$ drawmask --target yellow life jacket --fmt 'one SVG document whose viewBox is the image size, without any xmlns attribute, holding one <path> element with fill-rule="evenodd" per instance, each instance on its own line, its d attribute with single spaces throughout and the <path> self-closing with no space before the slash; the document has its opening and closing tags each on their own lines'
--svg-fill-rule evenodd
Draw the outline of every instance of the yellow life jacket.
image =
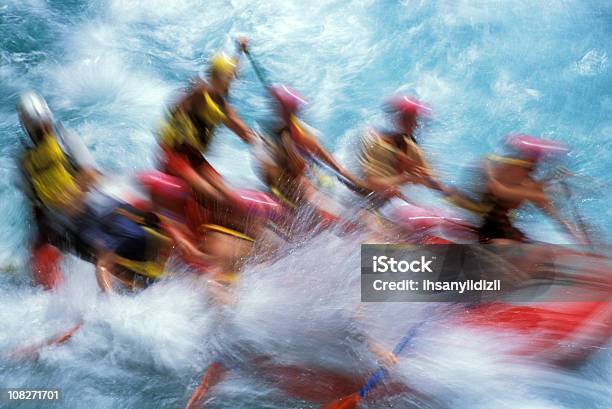
<svg viewBox="0 0 612 409">
<path fill-rule="evenodd" d="M 201 144 L 198 137 L 198 131 L 197 129 L 185 111 L 179 109 L 179 110 L 173 113 L 167 121 L 163 123 L 160 135 L 161 143 L 170 148 L 175 148 L 181 145 L 186 144 L 195 148 L 199 151 L 201 150 Z"/>
<path fill-rule="evenodd" d="M 72 203 L 75 198 L 81 193 L 69 161 L 67 156 L 62 150 L 54 134 L 47 134 L 38 146 L 28 150 L 24 158 L 23 165 L 38 199 L 47 207 L 54 210 L 62 210 Z"/>
<path fill-rule="evenodd" d="M 516 158 L 501 156 L 496 155 L 492 154 L 488 156 L 487 155 L 487 159 L 494 162 L 506 164 L 520 167 L 529 168 L 533 166 L 533 162 L 532 161 Z"/>
<path fill-rule="evenodd" d="M 198 113 L 207 124 L 212 127 L 215 127 L 222 124 L 227 118 L 225 113 L 213 99 L 207 91 L 203 91 L 203 95 L 205 102 L 203 109 Z"/>
<path fill-rule="evenodd" d="M 403 137 L 407 147 L 402 150 L 386 140 L 375 132 L 369 130 L 363 138 L 359 157 L 359 161 L 365 175 L 370 176 L 384 177 L 397 175 L 397 157 L 400 153 L 406 156 L 420 166 L 426 166 L 421 154 L 418 145 L 408 137 Z"/>
<path fill-rule="evenodd" d="M 197 151 L 202 152 L 206 151 L 212 139 L 214 128 L 221 124 L 226 120 L 227 116 L 219 106 L 212 98 L 206 90 L 201 93 L 205 102 L 202 109 L 195 113 L 206 125 L 204 130 L 198 127 L 188 113 L 181 109 L 179 109 L 171 115 L 169 120 L 164 123 L 160 134 L 162 144 L 171 148 L 185 144 L 196 149 Z"/>
<path fill-rule="evenodd" d="M 225 272 L 227 273 L 223 273 L 216 276 L 215 279 L 218 283 L 228 287 L 233 285 L 237 282 L 239 278 L 239 274 L 236 272 Z"/>
</svg>

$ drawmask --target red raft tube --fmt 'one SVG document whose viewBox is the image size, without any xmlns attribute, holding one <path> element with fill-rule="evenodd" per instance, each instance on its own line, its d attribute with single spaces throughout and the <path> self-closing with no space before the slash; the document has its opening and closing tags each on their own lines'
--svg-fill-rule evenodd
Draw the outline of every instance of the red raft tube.
<svg viewBox="0 0 612 409">
<path fill-rule="evenodd" d="M 601 297 L 596 301 L 540 302 L 523 305 L 499 302 L 483 304 L 471 309 L 463 316 L 457 317 L 458 325 L 464 325 L 486 331 L 504 332 L 516 336 L 523 346 L 514 352 L 518 355 L 532 357 L 552 363 L 569 364 L 576 363 L 606 344 L 612 335 L 612 294 L 609 298 Z M 473 228 L 466 222 L 456 217 L 411 205 L 397 207 L 393 215 L 394 221 L 405 229 L 423 232 L 423 236 L 419 238 L 421 244 L 448 244 L 457 243 L 457 237 L 468 242 L 474 242 Z M 599 284 L 612 289 L 612 279 L 606 279 L 612 267 L 605 257 L 584 254 L 575 256 L 585 268 L 596 270 L 596 274 L 601 280 Z"/>
<path fill-rule="evenodd" d="M 194 199 L 188 186 L 184 181 L 178 178 L 156 170 L 138 173 L 137 179 L 149 192 L 152 200 L 158 207 L 181 219 L 198 218 L 194 213 L 196 211 L 195 207 L 200 207 Z M 235 191 L 240 199 L 239 206 L 247 210 L 249 214 L 259 217 L 270 219 L 275 219 L 280 218 L 283 214 L 283 207 L 268 195 L 259 191 L 247 189 L 239 189 Z M 200 214 L 205 210 L 199 209 Z"/>
</svg>

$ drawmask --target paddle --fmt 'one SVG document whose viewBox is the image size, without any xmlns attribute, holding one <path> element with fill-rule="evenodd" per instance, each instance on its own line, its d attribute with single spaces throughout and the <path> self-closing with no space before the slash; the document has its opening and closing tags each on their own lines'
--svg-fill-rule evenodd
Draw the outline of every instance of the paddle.
<svg viewBox="0 0 612 409">
<path fill-rule="evenodd" d="M 577 207 L 570 188 L 565 180 L 560 180 L 559 182 L 570 204 L 577 224 L 581 231 L 582 235 L 586 242 L 588 246 L 592 248 L 593 244 L 589 236 L 587 227 L 578 211 Z"/>
<path fill-rule="evenodd" d="M 556 166 L 548 176 L 543 179 L 543 181 L 548 181 L 555 180 L 560 181 L 572 178 L 584 181 L 581 185 L 581 188 L 589 188 L 597 190 L 605 189 L 610 187 L 610 184 L 607 183 L 595 178 L 573 172 L 567 168 L 563 166 Z"/>
<path fill-rule="evenodd" d="M 14 358 L 37 358 L 42 348 L 55 345 L 61 345 L 65 343 L 72 338 L 73 335 L 82 327 L 82 323 L 78 323 L 66 331 L 62 332 L 49 340 L 44 342 L 40 343 L 27 347 L 20 348 L 16 350 L 9 354 L 9 357 Z"/>
<path fill-rule="evenodd" d="M 319 167 L 327 169 L 329 172 L 333 173 L 336 178 L 344 185 L 349 189 L 357 193 L 363 195 L 367 195 L 373 192 L 369 190 L 356 185 L 326 163 L 311 155 L 310 156 L 311 158 Z"/>
<path fill-rule="evenodd" d="M 255 59 L 254 59 L 249 50 L 244 50 L 244 54 L 248 57 L 247 58 L 253 67 L 254 70 L 257 77 L 263 86 L 267 89 L 270 87 L 270 83 L 265 74 L 263 70 L 259 65 Z"/>
<path fill-rule="evenodd" d="M 382 381 L 388 376 L 388 369 L 382 366 L 380 366 L 370 377 L 364 385 L 356 392 L 338 399 L 324 406 L 323 409 L 353 409 L 357 408 L 360 401 L 365 397 Z M 425 320 L 415 325 L 409 332 L 396 346 L 393 351 L 394 355 L 399 355 L 410 343 L 416 335 L 419 328 L 425 324 Z"/>
<path fill-rule="evenodd" d="M 223 376 L 228 371 L 220 362 L 215 362 L 209 366 L 202 377 L 200 382 L 186 406 L 185 409 L 197 409 L 201 408 L 203 398 L 209 388 L 220 382 Z"/>
</svg>

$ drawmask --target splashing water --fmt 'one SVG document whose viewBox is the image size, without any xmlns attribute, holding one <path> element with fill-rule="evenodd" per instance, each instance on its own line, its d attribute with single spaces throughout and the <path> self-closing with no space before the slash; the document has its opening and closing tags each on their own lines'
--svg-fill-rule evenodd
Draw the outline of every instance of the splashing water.
<svg viewBox="0 0 612 409">
<path fill-rule="evenodd" d="M 238 288 L 239 302 L 231 312 L 208 306 L 202 285 L 188 277 L 161 283 L 133 297 L 103 297 L 97 293 L 92 266 L 70 258 L 66 263 L 67 286 L 55 295 L 28 287 L 24 264 L 30 228 L 29 207 L 16 186 L 15 156 L 20 149 L 20 131 L 14 108 L 18 93 L 31 87 L 43 93 L 61 121 L 81 135 L 105 171 L 127 173 L 154 166 L 156 141 L 153 132 L 175 90 L 204 69 L 206 61 L 218 48 L 229 50 L 236 35 L 249 35 L 254 53 L 275 81 L 288 83 L 312 101 L 307 118 L 344 162 L 348 162 L 362 127 L 382 124 L 381 102 L 397 90 L 417 95 L 435 108 L 434 120 L 425 128 L 420 140 L 444 180 L 456 183 L 463 167 L 494 148 L 504 134 L 517 131 L 547 136 L 571 145 L 571 168 L 599 180 L 604 179 L 612 167 L 612 79 L 611 70 L 612 6 L 601 1 L 361 1 L 357 2 L 321 1 L 310 5 L 284 1 L 131 1 L 113 0 L 75 1 L 9 0 L 0 5 L 0 212 L 0 263 L 5 271 L 0 276 L 0 351 L 43 339 L 81 321 L 86 323 L 67 345 L 44 349 L 38 363 L 0 360 L 0 387 L 62 387 L 65 408 L 183 407 L 206 365 L 221 358 L 234 369 L 209 403 L 209 407 L 318 407 L 310 403 L 289 398 L 247 361 L 250 356 L 271 356 L 275 364 L 312 366 L 367 374 L 377 366 L 364 345 L 350 338 L 353 324 L 391 348 L 424 313 L 420 306 L 397 304 L 369 305 L 358 311 L 359 237 L 341 238 L 325 233 L 270 265 L 248 268 Z M 578 371 L 568 371 L 510 359 L 506 349 L 514 340 L 453 327 L 442 309 L 431 316 L 436 325 L 422 330 L 406 358 L 393 370 L 394 377 L 434 399 L 420 400 L 403 393 L 387 402 L 398 407 L 544 408 L 612 408 L 610 353 L 604 349 Z M 257 177 L 244 166 L 250 155 L 238 139 L 223 130 L 213 148 L 213 162 L 235 185 L 258 186 Z M 246 62 L 231 95 L 237 109 L 251 126 L 270 114 L 264 91 Z M 604 204 L 611 200 L 612 190 L 583 187 L 578 208 L 604 235 L 611 233 L 612 210 Z M 527 232 L 543 220 L 530 212 L 524 217 Z M 546 239 L 555 234 L 552 227 L 537 231 Z"/>
</svg>

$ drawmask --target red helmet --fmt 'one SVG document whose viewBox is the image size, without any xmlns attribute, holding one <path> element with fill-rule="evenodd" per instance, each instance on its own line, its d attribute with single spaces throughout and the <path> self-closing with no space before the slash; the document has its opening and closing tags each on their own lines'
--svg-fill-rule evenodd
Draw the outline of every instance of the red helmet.
<svg viewBox="0 0 612 409">
<path fill-rule="evenodd" d="M 506 143 L 510 148 L 515 150 L 520 155 L 528 159 L 535 160 L 545 156 L 551 157 L 566 154 L 569 150 L 564 144 L 557 142 L 538 138 L 533 136 L 522 134 L 511 134 L 506 137 Z"/>
<path fill-rule="evenodd" d="M 294 90 L 283 85 L 274 85 L 269 88 L 271 94 L 279 105 L 283 113 L 289 115 L 293 115 L 300 111 L 306 104 L 307 106 L 307 101 L 303 98 Z"/>
<path fill-rule="evenodd" d="M 415 98 L 410 96 L 401 95 L 391 98 L 388 102 L 388 106 L 390 111 L 394 113 L 399 113 L 404 115 L 408 115 L 417 117 L 421 116 L 428 117 L 430 116 L 432 111 L 430 107 Z"/>
</svg>

